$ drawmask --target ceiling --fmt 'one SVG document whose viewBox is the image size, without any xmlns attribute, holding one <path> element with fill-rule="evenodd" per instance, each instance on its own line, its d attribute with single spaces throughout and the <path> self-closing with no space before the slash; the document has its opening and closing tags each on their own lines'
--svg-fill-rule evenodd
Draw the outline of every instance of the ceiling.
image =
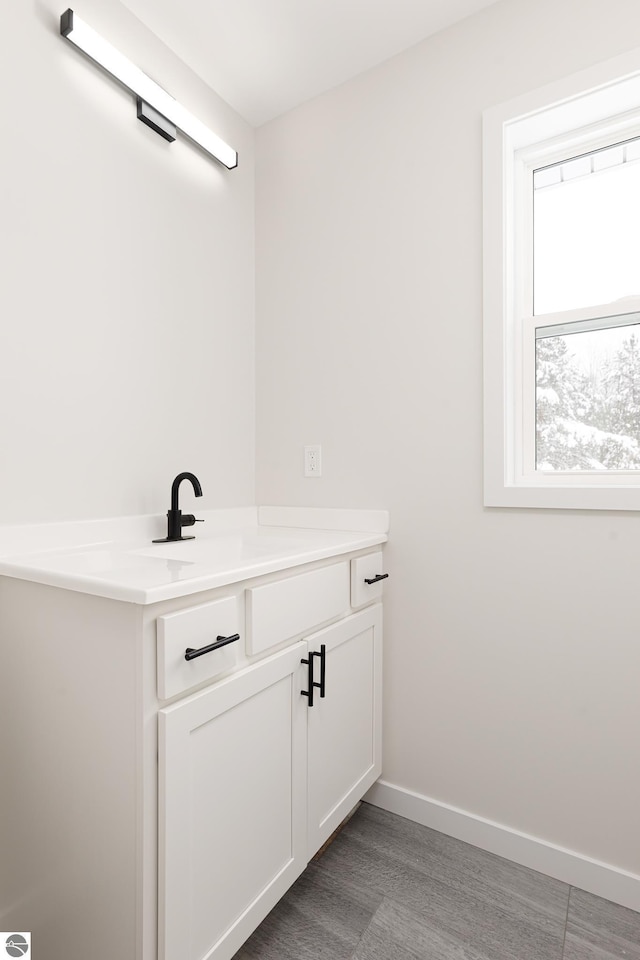
<svg viewBox="0 0 640 960">
<path fill-rule="evenodd" d="M 497 0 L 223 0 L 121 0 L 127 7 L 243 117 L 256 127 L 311 98 L 380 63 L 434 33 L 492 4 Z"/>
</svg>

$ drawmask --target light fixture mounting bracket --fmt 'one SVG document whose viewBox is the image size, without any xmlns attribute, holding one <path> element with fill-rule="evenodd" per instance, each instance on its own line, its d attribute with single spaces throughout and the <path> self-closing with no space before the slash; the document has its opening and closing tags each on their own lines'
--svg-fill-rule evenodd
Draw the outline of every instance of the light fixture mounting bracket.
<svg viewBox="0 0 640 960">
<path fill-rule="evenodd" d="M 176 140 L 176 126 L 148 103 L 138 96 L 137 99 L 137 117 L 144 123 L 167 141 L 172 142 Z"/>
</svg>

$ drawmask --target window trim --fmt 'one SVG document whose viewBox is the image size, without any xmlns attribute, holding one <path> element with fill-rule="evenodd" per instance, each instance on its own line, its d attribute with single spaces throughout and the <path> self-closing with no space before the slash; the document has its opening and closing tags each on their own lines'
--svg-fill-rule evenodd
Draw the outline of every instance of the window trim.
<svg viewBox="0 0 640 960">
<path fill-rule="evenodd" d="M 488 110 L 483 113 L 484 263 L 484 501 L 486 506 L 588 509 L 640 510 L 640 471 L 592 472 L 531 471 L 531 441 L 535 441 L 535 368 L 523 365 L 527 350 L 535 350 L 535 327 L 591 317 L 622 315 L 640 311 L 640 298 L 558 314 L 533 316 L 533 293 L 526 264 L 532 256 L 532 222 L 533 190 L 525 191 L 526 178 L 533 178 L 533 168 L 562 160 L 570 151 L 603 147 L 613 140 L 640 133 L 640 50 L 613 59 Z M 526 195 L 530 209 L 524 211 L 521 205 Z M 529 451 L 524 438 L 529 435 Z"/>
</svg>

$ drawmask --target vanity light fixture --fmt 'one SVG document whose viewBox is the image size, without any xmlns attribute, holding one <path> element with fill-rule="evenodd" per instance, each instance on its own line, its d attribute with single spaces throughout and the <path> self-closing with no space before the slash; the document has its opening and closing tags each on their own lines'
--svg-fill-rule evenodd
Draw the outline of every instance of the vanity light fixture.
<svg viewBox="0 0 640 960">
<path fill-rule="evenodd" d="M 77 16 L 72 9 L 67 9 L 60 17 L 60 33 L 137 96 L 137 117 L 170 142 L 175 139 L 177 129 L 212 157 L 229 169 L 236 168 L 238 161 L 237 152 L 217 136 L 137 67 Z"/>
</svg>

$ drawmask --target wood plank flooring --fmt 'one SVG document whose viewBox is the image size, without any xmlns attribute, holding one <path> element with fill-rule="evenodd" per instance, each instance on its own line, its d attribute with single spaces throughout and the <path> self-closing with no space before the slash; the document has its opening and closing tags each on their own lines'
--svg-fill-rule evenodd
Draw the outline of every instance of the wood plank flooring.
<svg viewBox="0 0 640 960">
<path fill-rule="evenodd" d="M 640 914 L 364 803 L 320 857 L 313 862 L 236 955 L 234 960 L 640 960 Z"/>
</svg>

